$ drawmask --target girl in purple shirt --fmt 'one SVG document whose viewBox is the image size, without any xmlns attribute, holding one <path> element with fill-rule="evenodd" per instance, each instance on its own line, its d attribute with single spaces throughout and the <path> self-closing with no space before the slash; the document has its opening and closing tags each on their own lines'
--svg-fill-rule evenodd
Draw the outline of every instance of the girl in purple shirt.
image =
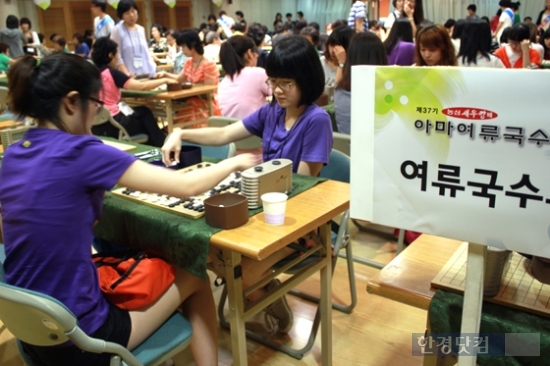
<svg viewBox="0 0 550 366">
<path fill-rule="evenodd" d="M 124 311 L 108 303 L 100 292 L 97 271 L 90 257 L 93 225 L 100 215 L 105 191 L 117 184 L 136 190 L 155 192 L 181 197 L 194 195 L 212 188 L 233 171 L 245 169 L 258 163 L 258 159 L 250 153 L 226 160 L 209 168 L 183 175 L 173 171 L 141 162 L 131 155 L 104 144 L 89 132 L 95 116 L 103 103 L 98 97 L 102 84 L 99 70 L 80 56 L 56 53 L 39 61 L 28 55 L 20 59 L 9 71 L 10 110 L 17 114 L 34 118 L 39 126 L 28 131 L 22 139 L 7 149 L 0 172 L 0 201 L 2 212 L 0 220 L 6 252 L 4 267 L 7 283 L 46 294 L 59 300 L 75 314 L 82 330 L 93 337 L 115 342 L 132 349 L 144 341 L 180 306 L 192 325 L 194 332 L 191 346 L 197 365 L 217 365 L 217 344 L 215 307 L 209 283 L 177 268 L 175 282 L 160 298 L 146 307 L 133 311 Z M 109 365 L 109 354 L 84 353 L 70 343 L 55 348 L 23 344 L 24 351 L 39 364 L 54 365 Z"/>
<path fill-rule="evenodd" d="M 267 59 L 266 70 L 268 76 L 266 83 L 272 90 L 274 98 L 272 102 L 263 106 L 241 121 L 222 128 L 204 128 L 192 130 L 180 130 L 171 134 L 162 149 L 164 163 L 171 164 L 169 152 L 174 152 L 177 158 L 183 141 L 204 145 L 222 145 L 254 135 L 262 138 L 263 161 L 284 158 L 292 160 L 294 173 L 316 176 L 320 173 L 321 168 L 328 163 L 333 141 L 331 119 L 324 110 L 312 103 L 324 92 L 324 73 L 317 52 L 305 38 L 297 36 L 289 36 L 280 41 L 273 49 Z M 285 248 L 260 262 L 247 258 L 243 258 L 243 285 L 245 289 L 270 272 L 270 268 L 280 260 L 293 253 L 293 249 Z M 266 313 L 277 318 L 279 332 L 286 333 L 291 329 L 293 321 L 292 313 L 284 297 L 265 308 Z M 261 297 L 265 291 L 261 289 L 249 295 L 248 299 L 253 301 Z"/>
</svg>

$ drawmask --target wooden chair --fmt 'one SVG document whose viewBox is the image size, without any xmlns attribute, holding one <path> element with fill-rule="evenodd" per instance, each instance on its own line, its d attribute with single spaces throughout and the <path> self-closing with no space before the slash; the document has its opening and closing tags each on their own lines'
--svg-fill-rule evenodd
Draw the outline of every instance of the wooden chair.
<svg viewBox="0 0 550 366">
<path fill-rule="evenodd" d="M 8 109 L 8 88 L 6 87 L 0 87 L 0 114 L 4 112 L 4 111 Z"/>
<path fill-rule="evenodd" d="M 115 127 L 119 130 L 119 134 L 118 139 L 120 140 L 129 141 L 137 143 L 144 143 L 148 140 L 148 136 L 145 134 L 139 134 L 131 136 L 123 126 L 112 117 L 108 109 L 103 106 L 99 114 L 95 118 L 93 122 L 93 126 L 97 126 L 105 123 L 109 123 Z"/>
</svg>

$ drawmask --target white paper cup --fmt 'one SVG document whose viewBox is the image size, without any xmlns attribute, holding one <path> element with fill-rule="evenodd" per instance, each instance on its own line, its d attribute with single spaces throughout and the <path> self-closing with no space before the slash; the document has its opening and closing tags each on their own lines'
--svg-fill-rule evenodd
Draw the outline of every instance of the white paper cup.
<svg viewBox="0 0 550 366">
<path fill-rule="evenodd" d="M 286 194 L 277 192 L 269 192 L 271 193 L 266 193 L 261 196 L 264 212 L 265 222 L 270 225 L 283 225 L 285 218 L 286 204 L 288 197 Z"/>
</svg>

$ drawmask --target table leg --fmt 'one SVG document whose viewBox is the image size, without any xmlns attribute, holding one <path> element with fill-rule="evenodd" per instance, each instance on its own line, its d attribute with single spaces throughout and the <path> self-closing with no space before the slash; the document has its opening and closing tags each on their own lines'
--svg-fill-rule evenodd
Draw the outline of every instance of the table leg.
<svg viewBox="0 0 550 366">
<path fill-rule="evenodd" d="M 322 241 L 326 248 L 325 265 L 321 270 L 321 327 L 322 337 L 321 341 L 322 359 L 322 365 L 327 366 L 332 366 L 332 280 L 331 282 L 332 277 L 331 234 L 331 227 L 330 223 L 320 226 L 320 236 Z"/>
<path fill-rule="evenodd" d="M 242 282 L 242 278 L 241 255 L 233 252 L 224 250 L 223 253 L 225 264 L 225 276 L 228 295 L 229 313 L 231 340 L 231 344 L 233 359 L 233 365 L 238 366 L 247 366 L 247 353 L 246 346 L 245 323 L 243 314 L 244 312 L 244 302 Z"/>
<path fill-rule="evenodd" d="M 480 328 L 481 314 L 483 299 L 485 263 L 487 252 L 487 247 L 480 244 L 469 243 L 468 248 L 468 254 L 465 286 L 462 319 L 461 330 L 461 334 L 466 334 L 479 333 Z M 477 358 L 472 356 L 459 356 L 458 366 L 475 366 Z"/>
<path fill-rule="evenodd" d="M 209 116 L 213 116 L 213 105 L 212 101 L 213 97 L 212 96 L 212 92 L 211 92 L 207 94 L 208 106 L 209 112 Z"/>
<path fill-rule="evenodd" d="M 169 134 L 173 132 L 174 124 L 173 108 L 172 99 L 167 99 L 165 105 L 167 122 L 168 124 L 167 129 Z"/>
</svg>

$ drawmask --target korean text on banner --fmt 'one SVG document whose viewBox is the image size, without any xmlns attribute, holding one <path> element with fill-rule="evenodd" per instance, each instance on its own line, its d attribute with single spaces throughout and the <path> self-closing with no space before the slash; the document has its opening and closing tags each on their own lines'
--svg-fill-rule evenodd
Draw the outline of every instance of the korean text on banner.
<svg viewBox="0 0 550 366">
<path fill-rule="evenodd" d="M 534 92 L 533 87 L 550 80 L 550 72 L 529 70 L 378 67 L 359 66 L 352 69 L 352 123 L 351 216 L 387 226 L 417 231 L 546 257 L 550 257 L 550 127 L 548 123 L 548 102 L 545 93 Z"/>
</svg>

